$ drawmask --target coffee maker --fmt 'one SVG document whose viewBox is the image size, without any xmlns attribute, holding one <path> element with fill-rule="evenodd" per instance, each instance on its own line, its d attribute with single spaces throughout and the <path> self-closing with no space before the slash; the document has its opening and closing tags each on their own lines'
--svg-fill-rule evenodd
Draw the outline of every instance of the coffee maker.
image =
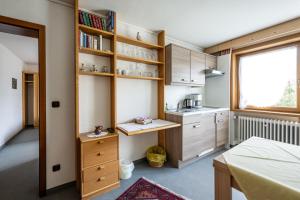
<svg viewBox="0 0 300 200">
<path fill-rule="evenodd" d="M 191 105 L 190 109 L 191 108 L 195 108 L 196 109 L 201 108 L 203 103 L 202 102 L 202 95 L 197 93 L 193 94 L 188 95 L 186 99 L 184 100 L 189 99 L 190 99 L 190 101 L 189 105 Z"/>
</svg>

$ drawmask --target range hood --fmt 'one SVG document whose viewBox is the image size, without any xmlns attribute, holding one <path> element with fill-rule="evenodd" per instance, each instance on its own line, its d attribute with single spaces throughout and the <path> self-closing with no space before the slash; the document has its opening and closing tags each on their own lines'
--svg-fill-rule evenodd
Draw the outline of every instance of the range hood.
<svg viewBox="0 0 300 200">
<path fill-rule="evenodd" d="M 219 70 L 213 69 L 206 69 L 204 70 L 205 72 L 205 76 L 206 78 L 215 77 L 222 76 L 226 73 Z"/>
</svg>

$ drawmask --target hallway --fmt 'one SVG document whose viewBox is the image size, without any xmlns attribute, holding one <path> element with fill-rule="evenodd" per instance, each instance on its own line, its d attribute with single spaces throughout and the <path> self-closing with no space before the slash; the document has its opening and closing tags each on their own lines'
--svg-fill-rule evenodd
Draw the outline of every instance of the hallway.
<svg viewBox="0 0 300 200">
<path fill-rule="evenodd" d="M 23 130 L 5 145 L 0 151 L 0 189 L 1 199 L 9 200 L 12 199 L 34 199 L 34 197 L 38 198 L 38 149 L 39 145 L 38 140 L 38 129 L 30 128 Z"/>
</svg>

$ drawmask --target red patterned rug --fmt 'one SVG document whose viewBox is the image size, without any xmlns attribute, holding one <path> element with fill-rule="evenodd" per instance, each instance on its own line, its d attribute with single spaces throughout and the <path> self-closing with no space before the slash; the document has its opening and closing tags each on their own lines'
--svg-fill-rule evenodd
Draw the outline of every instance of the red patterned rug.
<svg viewBox="0 0 300 200">
<path fill-rule="evenodd" d="M 143 177 L 144 178 L 141 178 L 136 182 L 129 188 L 119 197 L 118 196 L 117 200 L 186 200 L 188 199 L 171 191 Z"/>
</svg>

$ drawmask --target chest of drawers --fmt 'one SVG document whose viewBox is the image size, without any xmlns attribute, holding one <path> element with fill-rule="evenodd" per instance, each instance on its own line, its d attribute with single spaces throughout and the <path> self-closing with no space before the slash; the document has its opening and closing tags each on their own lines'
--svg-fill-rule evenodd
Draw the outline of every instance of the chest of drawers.
<svg viewBox="0 0 300 200">
<path fill-rule="evenodd" d="M 109 191 L 119 186 L 119 161 L 118 150 L 119 146 L 118 141 L 118 134 L 109 134 L 109 135 L 97 138 L 89 138 L 85 135 L 80 136 L 80 164 L 81 186 L 81 195 L 82 199 L 88 199 L 93 196 Z"/>
</svg>

